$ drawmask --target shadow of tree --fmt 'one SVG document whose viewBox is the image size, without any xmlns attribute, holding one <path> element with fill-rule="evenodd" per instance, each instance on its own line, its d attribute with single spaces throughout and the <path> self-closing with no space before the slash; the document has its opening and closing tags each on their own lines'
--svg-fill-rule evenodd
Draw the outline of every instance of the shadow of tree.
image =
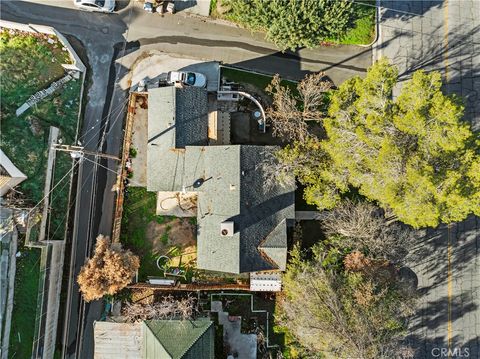
<svg viewBox="0 0 480 359">
<path fill-rule="evenodd" d="M 394 61 L 399 67 L 401 81 L 409 79 L 414 71 L 421 69 L 427 71 L 440 70 L 446 79 L 444 89 L 447 93 L 462 96 L 465 106 L 465 120 L 470 122 L 474 130 L 480 130 L 480 65 L 475 55 L 476 34 L 480 33 L 480 24 L 473 19 L 459 18 L 460 12 L 455 16 L 449 14 L 448 9 L 444 10 L 444 1 L 427 2 L 386 1 L 381 4 L 386 7 L 382 10 L 381 23 L 383 42 L 376 43 L 376 49 Z M 436 14 L 426 13 L 430 9 L 438 10 Z M 451 17 L 447 25 L 444 24 L 444 17 Z M 462 6 L 458 4 L 450 4 L 450 6 Z M 416 19 L 413 13 L 419 13 Z"/>
<path fill-rule="evenodd" d="M 436 336 L 431 338 L 427 338 L 417 335 L 409 335 L 403 342 L 404 345 L 409 346 L 415 350 L 414 359 L 449 358 L 479 358 L 480 351 L 479 350 L 479 344 L 476 339 L 472 339 L 464 343 L 459 336 L 452 337 L 449 344 L 447 339 L 441 336 Z"/>
</svg>

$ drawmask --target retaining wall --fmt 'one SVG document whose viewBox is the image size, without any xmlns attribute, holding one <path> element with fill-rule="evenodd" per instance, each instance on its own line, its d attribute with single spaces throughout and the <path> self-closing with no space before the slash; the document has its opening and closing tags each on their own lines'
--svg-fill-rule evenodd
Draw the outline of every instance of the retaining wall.
<svg viewBox="0 0 480 359">
<path fill-rule="evenodd" d="M 69 53 L 74 63 L 73 65 L 67 66 L 67 68 L 74 69 L 81 72 L 85 72 L 86 68 L 85 66 L 76 53 L 71 45 L 65 37 L 55 29 L 52 27 L 42 25 L 32 24 L 26 24 L 14 22 L 9 21 L 0 19 L 0 27 L 3 28 L 13 29 L 26 32 L 35 33 L 42 33 L 46 34 L 55 35 L 66 49 Z"/>
</svg>

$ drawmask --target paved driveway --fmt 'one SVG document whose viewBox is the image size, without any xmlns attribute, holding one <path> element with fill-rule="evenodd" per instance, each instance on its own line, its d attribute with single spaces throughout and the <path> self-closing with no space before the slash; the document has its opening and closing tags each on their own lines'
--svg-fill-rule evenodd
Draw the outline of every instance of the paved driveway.
<svg viewBox="0 0 480 359">
<path fill-rule="evenodd" d="M 130 87 L 135 88 L 142 79 L 148 84 L 158 82 L 159 77 L 165 77 L 169 71 L 190 71 L 204 74 L 207 79 L 207 91 L 218 91 L 220 72 L 219 63 L 215 61 L 204 61 L 174 54 L 168 54 L 155 50 L 149 51 L 144 47 L 121 58 L 116 61 L 125 68 L 130 70 L 120 81 L 120 85 L 124 90 Z"/>
<path fill-rule="evenodd" d="M 410 324 L 409 344 L 416 349 L 416 358 L 434 358 L 461 357 L 480 358 L 480 221 L 478 217 L 471 216 L 463 222 L 420 232 L 421 238 L 409 254 L 408 263 L 418 276 L 419 309 Z M 382 5 L 379 40 L 374 51 L 374 57 L 388 56 L 398 65 L 402 79 L 408 79 L 412 71 L 420 69 L 441 71 L 444 77 L 445 91 L 465 97 L 465 118 L 476 131 L 480 131 L 480 0 L 449 1 L 380 1 Z"/>
</svg>

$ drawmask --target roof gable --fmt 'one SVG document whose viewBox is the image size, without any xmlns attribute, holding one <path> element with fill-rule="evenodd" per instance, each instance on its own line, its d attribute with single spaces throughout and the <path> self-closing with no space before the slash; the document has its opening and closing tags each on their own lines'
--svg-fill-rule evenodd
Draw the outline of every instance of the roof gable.
<svg viewBox="0 0 480 359">
<path fill-rule="evenodd" d="M 176 359 L 189 358 L 208 359 L 213 358 L 213 322 L 206 318 L 200 318 L 194 321 L 182 320 L 151 320 L 143 322 L 144 328 L 144 347 L 143 358 L 165 358 Z"/>
<path fill-rule="evenodd" d="M 283 219 L 267 237 L 260 244 L 258 248 L 261 253 L 267 256 L 267 260 L 271 261 L 275 266 L 282 271 L 286 269 L 287 249 L 287 238 L 286 231 L 287 233 L 286 219 Z"/>
</svg>

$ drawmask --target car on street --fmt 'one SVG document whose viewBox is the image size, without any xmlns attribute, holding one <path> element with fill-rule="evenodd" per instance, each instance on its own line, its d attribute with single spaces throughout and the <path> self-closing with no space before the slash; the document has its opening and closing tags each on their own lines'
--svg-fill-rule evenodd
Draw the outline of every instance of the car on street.
<svg viewBox="0 0 480 359">
<path fill-rule="evenodd" d="M 87 11 L 98 12 L 111 13 L 114 11 L 115 7 L 115 0 L 74 0 L 74 5 L 81 10 Z"/>
<path fill-rule="evenodd" d="M 181 82 L 184 85 L 189 86 L 202 87 L 206 87 L 207 83 L 207 80 L 204 74 L 193 72 L 173 71 L 169 71 L 167 77 L 167 82 L 172 84 Z"/>
</svg>

